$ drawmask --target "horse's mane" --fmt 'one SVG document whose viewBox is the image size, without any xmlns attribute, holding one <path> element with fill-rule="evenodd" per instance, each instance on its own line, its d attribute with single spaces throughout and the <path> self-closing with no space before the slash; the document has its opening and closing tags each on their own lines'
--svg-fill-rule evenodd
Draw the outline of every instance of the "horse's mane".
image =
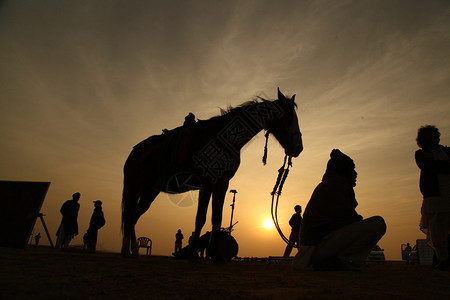
<svg viewBox="0 0 450 300">
<path fill-rule="evenodd" d="M 275 100 L 269 100 L 258 96 L 252 100 L 248 101 L 245 102 L 237 106 L 233 107 L 234 106 L 229 106 L 225 109 L 219 107 L 220 111 L 220 115 L 214 116 L 207 120 L 215 120 L 215 119 L 223 117 L 223 116 L 236 113 L 247 107 L 251 106 L 256 105 L 262 102 L 270 102 Z"/>
<path fill-rule="evenodd" d="M 272 102 L 278 100 L 276 99 L 266 99 L 260 96 L 256 96 L 253 100 L 250 100 L 243 103 L 237 106 L 233 107 L 234 106 L 229 106 L 225 109 L 219 107 L 220 113 L 221 114 L 212 117 L 208 119 L 200 120 L 198 121 L 201 122 L 210 121 L 214 121 L 222 118 L 228 115 L 232 116 L 244 109 L 250 106 L 256 105 L 260 103 L 267 102 Z M 294 101 L 293 103 L 295 110 L 297 107 L 297 105 Z"/>
<path fill-rule="evenodd" d="M 258 103 L 261 103 L 256 99 L 252 99 L 254 100 L 247 101 L 235 107 L 229 106 L 225 109 L 219 108 L 221 113 L 221 116 L 226 114 L 231 113 L 235 111 L 241 110 L 243 108 L 254 105 Z M 267 101 L 266 99 L 265 101 Z"/>
</svg>

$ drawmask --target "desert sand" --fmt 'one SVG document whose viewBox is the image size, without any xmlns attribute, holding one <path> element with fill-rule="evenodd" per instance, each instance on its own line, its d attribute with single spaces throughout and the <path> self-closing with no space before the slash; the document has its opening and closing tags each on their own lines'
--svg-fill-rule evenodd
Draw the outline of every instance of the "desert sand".
<svg viewBox="0 0 450 300">
<path fill-rule="evenodd" d="M 387 262 L 383 264 L 369 264 L 360 272 L 315 272 L 308 268 L 300 271 L 293 270 L 289 262 L 257 261 L 232 261 L 223 265 L 215 265 L 208 261 L 196 265 L 184 260 L 175 260 L 170 257 L 142 255 L 139 259 L 123 259 L 118 253 L 88 253 L 78 249 L 71 249 L 63 251 L 45 247 L 28 247 L 23 249 L 0 248 L 0 299 L 204 299 L 390 299 L 450 299 L 450 272 L 434 271 L 430 266 L 418 265 L 408 265 L 404 262 Z"/>
</svg>

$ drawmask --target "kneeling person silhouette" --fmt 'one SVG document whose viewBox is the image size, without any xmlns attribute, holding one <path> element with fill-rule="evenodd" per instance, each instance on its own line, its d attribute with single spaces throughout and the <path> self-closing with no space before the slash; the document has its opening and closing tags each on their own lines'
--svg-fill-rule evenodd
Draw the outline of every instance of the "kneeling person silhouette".
<svg viewBox="0 0 450 300">
<path fill-rule="evenodd" d="M 302 224 L 300 231 L 300 244 L 299 251 L 293 262 L 294 269 L 312 265 L 315 271 L 330 271 L 341 270 L 360 271 L 369 253 L 386 232 L 386 226 L 383 217 L 377 216 L 365 219 L 354 210 L 358 204 L 356 200 L 354 190 L 357 174 L 353 160 L 339 150 L 333 149 L 330 155 L 330 159 L 327 164 L 327 168 L 320 184 L 316 187 L 304 212 Z"/>
</svg>

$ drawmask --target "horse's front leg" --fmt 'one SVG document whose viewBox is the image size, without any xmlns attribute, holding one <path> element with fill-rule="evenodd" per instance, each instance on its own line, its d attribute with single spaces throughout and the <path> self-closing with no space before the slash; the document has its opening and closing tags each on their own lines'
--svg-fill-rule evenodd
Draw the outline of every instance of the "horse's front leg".
<svg viewBox="0 0 450 300">
<path fill-rule="evenodd" d="M 130 248 L 133 249 L 133 240 L 136 244 L 135 237 L 134 227 L 133 223 L 129 222 L 125 222 L 123 232 L 123 237 L 121 253 L 123 257 L 130 257 L 130 256 L 132 252 L 130 252 Z M 135 246 L 137 249 L 137 244 Z"/>
<path fill-rule="evenodd" d="M 124 222 L 123 237 L 121 253 L 123 257 L 137 257 L 138 255 L 138 247 L 136 239 L 135 228 L 135 222 L 131 219 L 132 220 L 127 220 Z"/>
<path fill-rule="evenodd" d="M 195 224 L 195 229 L 194 234 L 189 247 L 190 249 L 190 254 L 191 258 L 198 258 L 198 242 L 200 235 L 202 229 L 206 221 L 207 211 L 212 192 L 209 187 L 205 187 L 199 190 L 199 196 L 197 212 Z"/>
<path fill-rule="evenodd" d="M 220 232 L 222 222 L 223 210 L 224 201 L 226 192 L 228 188 L 229 182 L 227 181 L 223 183 L 215 186 L 212 197 L 212 230 L 210 243 L 209 250 L 210 255 L 213 259 L 215 263 L 226 261 L 220 254 L 220 249 L 218 249 L 218 240 Z"/>
</svg>

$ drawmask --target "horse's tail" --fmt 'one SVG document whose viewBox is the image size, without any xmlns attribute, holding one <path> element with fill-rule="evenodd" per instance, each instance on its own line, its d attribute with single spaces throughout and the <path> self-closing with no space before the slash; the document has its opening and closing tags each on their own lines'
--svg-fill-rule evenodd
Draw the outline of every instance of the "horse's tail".
<svg viewBox="0 0 450 300">
<path fill-rule="evenodd" d="M 126 186 L 125 188 L 126 182 L 124 178 L 123 187 L 122 197 L 121 208 L 121 232 L 123 235 L 124 231 L 124 227 L 125 221 L 126 215 L 125 217 L 126 205 L 126 201 L 127 201 L 125 196 L 125 192 Z"/>
<path fill-rule="evenodd" d="M 137 216 L 136 213 L 137 204 L 142 192 L 142 175 L 140 171 L 144 163 L 148 158 L 165 151 L 161 150 L 161 145 L 171 139 L 178 135 L 171 133 L 172 134 L 155 135 L 150 137 L 136 145 L 131 152 L 126 161 L 124 167 L 124 177 L 122 199 L 122 219 L 121 228 L 122 234 L 126 228 L 126 224 L 135 224 Z"/>
<path fill-rule="evenodd" d="M 132 224 L 135 211 L 140 196 L 139 192 L 140 190 L 138 180 L 136 176 L 134 151 L 133 150 L 127 159 L 124 168 L 124 178 L 123 183 L 122 202 L 121 206 L 122 210 L 121 231 L 123 234 L 126 224 Z"/>
<path fill-rule="evenodd" d="M 125 195 L 125 187 L 126 183 L 124 179 L 123 188 L 122 196 L 121 209 L 121 213 L 122 211 L 121 218 L 121 232 L 123 235 L 124 231 L 124 225 L 125 213 L 124 215 L 125 209 L 125 202 L 126 204 Z"/>
</svg>

